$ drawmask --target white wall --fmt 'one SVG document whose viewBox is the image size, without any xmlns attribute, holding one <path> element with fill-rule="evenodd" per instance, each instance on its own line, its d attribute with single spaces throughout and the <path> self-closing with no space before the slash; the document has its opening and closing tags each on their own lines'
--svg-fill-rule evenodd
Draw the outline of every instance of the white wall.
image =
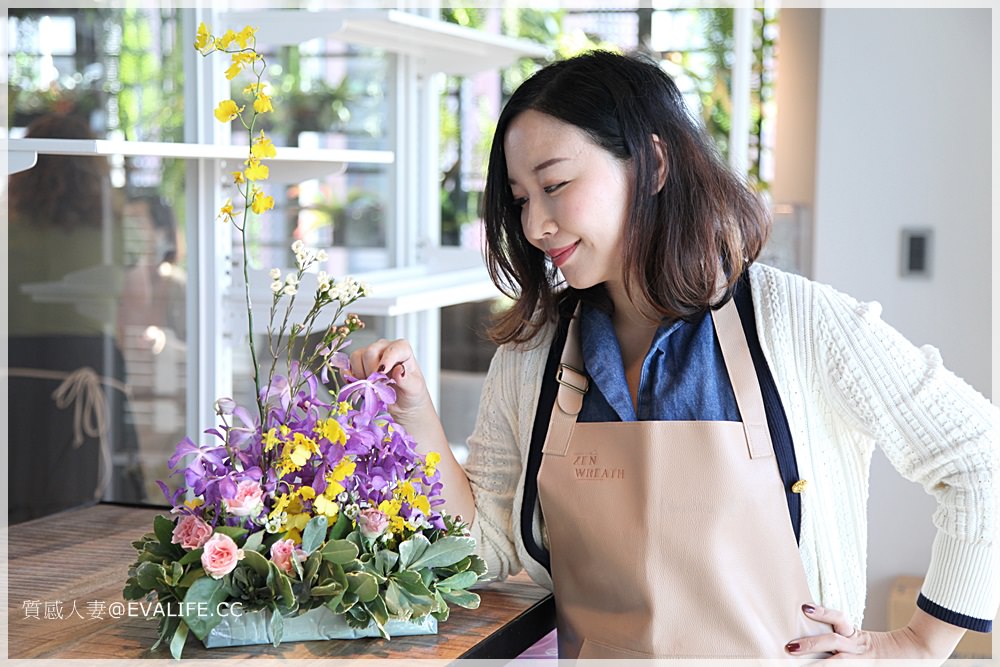
<svg viewBox="0 0 1000 667">
<path fill-rule="evenodd" d="M 820 49 L 819 115 L 815 225 L 815 278 L 863 300 L 877 300 L 883 304 L 883 318 L 917 344 L 930 343 L 940 349 L 945 365 L 988 396 L 991 388 L 991 10 L 906 9 L 902 10 L 823 9 Z M 924 574 L 934 532 L 930 519 L 934 501 L 918 486 L 903 480 L 879 454 L 873 464 L 869 516 L 869 598 L 865 626 L 874 630 L 885 626 L 885 605 L 890 579 L 899 574 Z M 933 275 L 928 281 L 899 278 L 900 229 L 909 226 L 934 228 Z"/>
</svg>

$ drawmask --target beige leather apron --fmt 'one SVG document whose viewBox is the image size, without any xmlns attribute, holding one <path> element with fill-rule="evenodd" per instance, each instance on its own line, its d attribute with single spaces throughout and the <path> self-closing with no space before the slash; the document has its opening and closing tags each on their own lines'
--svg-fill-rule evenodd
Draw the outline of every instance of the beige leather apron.
<svg viewBox="0 0 1000 667">
<path fill-rule="evenodd" d="M 559 386 L 538 475 L 539 496 L 547 533 L 556 606 L 560 658 L 737 657 L 790 657 L 783 648 L 792 639 L 831 632 L 830 626 L 806 619 L 800 605 L 812 601 L 788 513 L 787 504 L 768 429 L 761 392 L 736 307 L 732 300 L 711 314 L 743 422 L 659 421 L 576 423 L 587 384 L 578 341 L 578 312 L 570 324 L 558 374 Z"/>
</svg>

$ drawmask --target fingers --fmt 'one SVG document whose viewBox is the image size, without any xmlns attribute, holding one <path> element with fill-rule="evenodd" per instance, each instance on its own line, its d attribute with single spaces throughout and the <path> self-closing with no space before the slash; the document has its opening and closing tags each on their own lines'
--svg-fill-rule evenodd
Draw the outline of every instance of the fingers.
<svg viewBox="0 0 1000 667">
<path fill-rule="evenodd" d="M 803 613 L 808 617 L 816 621 L 832 626 L 833 632 L 829 633 L 796 639 L 788 643 L 785 648 L 790 655 L 805 655 L 824 652 L 830 652 L 837 655 L 846 654 L 845 657 L 864 654 L 867 650 L 865 632 L 853 624 L 843 612 L 814 605 L 807 604 L 802 606 Z"/>
<path fill-rule="evenodd" d="M 397 381 L 406 375 L 407 364 L 412 365 L 413 354 L 410 346 L 406 340 L 400 339 L 393 341 L 381 339 L 363 348 L 358 349 L 352 352 L 349 357 L 350 366 L 349 373 L 356 378 L 366 378 L 376 372 L 383 373 Z"/>
</svg>

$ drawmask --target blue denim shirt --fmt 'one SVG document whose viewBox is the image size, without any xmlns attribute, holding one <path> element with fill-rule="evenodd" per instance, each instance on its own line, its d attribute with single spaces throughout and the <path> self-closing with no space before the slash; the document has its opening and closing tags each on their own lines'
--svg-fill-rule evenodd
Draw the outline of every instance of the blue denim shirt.
<svg viewBox="0 0 1000 667">
<path fill-rule="evenodd" d="M 637 401 L 638 410 L 633 407 L 627 383 L 620 349 L 610 315 L 583 302 L 581 306 L 580 337 L 585 369 L 591 380 L 590 389 L 585 396 L 578 420 L 582 422 L 642 421 L 740 421 L 740 415 L 710 314 L 706 313 L 694 322 L 679 320 L 661 325 L 655 334 L 642 366 Z"/>
</svg>

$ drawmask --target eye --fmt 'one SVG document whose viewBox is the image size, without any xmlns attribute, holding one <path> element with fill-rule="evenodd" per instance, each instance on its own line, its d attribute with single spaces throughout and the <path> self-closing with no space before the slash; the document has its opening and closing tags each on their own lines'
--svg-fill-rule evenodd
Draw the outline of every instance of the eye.
<svg viewBox="0 0 1000 667">
<path fill-rule="evenodd" d="M 516 198 L 512 201 L 513 206 L 517 208 L 521 208 L 528 202 L 527 197 L 522 197 Z"/>
<path fill-rule="evenodd" d="M 555 192 L 567 184 L 569 182 L 562 182 L 557 184 L 556 184 L 545 187 L 544 190 L 546 193 L 550 194 Z"/>
</svg>

